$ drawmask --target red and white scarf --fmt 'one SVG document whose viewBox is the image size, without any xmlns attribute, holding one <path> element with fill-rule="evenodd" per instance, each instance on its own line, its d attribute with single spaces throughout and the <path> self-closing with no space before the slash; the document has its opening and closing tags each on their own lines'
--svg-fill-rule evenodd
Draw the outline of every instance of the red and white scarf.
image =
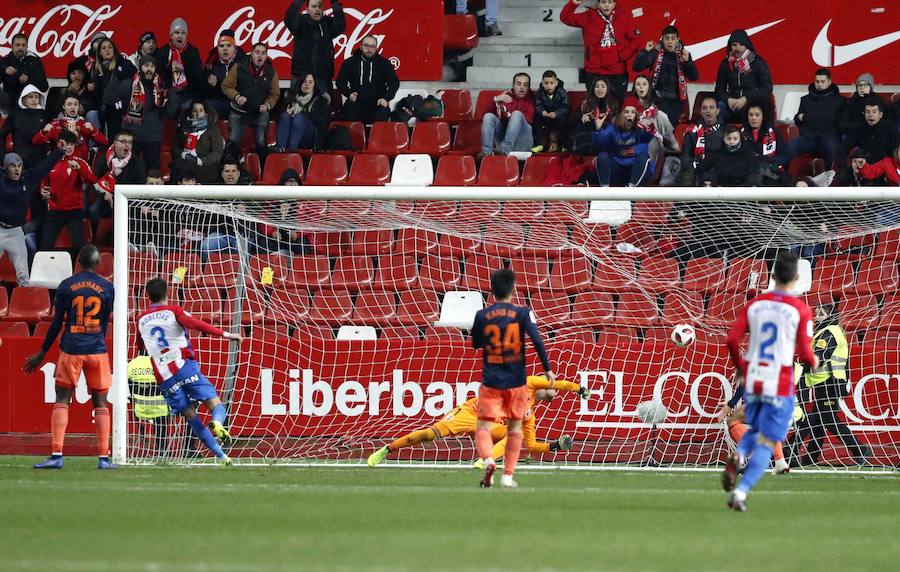
<svg viewBox="0 0 900 572">
<path fill-rule="evenodd" d="M 141 77 L 141 73 L 137 72 L 133 78 L 131 98 L 127 107 L 123 122 L 133 125 L 138 125 L 142 124 L 144 113 L 146 109 L 146 99 L 147 95 L 144 90 L 144 86 Z M 155 74 L 152 83 L 153 101 L 157 108 L 162 108 L 165 104 L 167 99 L 166 92 L 159 74 Z"/>
<path fill-rule="evenodd" d="M 123 158 L 118 158 L 115 154 L 115 149 L 114 145 L 111 145 L 106 152 L 106 156 L 105 157 L 109 172 L 115 177 L 117 177 L 121 174 L 123 170 L 128 164 L 132 156 L 131 151 Z"/>
<path fill-rule="evenodd" d="M 752 63 L 756 57 L 755 53 L 748 49 L 740 56 L 729 55 L 728 62 L 729 67 L 739 74 L 747 73 L 750 69 Z"/>
<path fill-rule="evenodd" d="M 688 97 L 686 79 L 682 65 L 683 44 L 680 41 L 675 48 L 676 67 L 678 80 L 678 86 L 679 100 L 686 101 Z M 650 80 L 651 84 L 651 89 L 655 89 L 659 80 L 661 73 L 665 50 L 661 42 L 658 42 L 654 49 L 658 52 L 654 63 Z"/>
<path fill-rule="evenodd" d="M 757 142 L 762 141 L 761 152 L 762 156 L 769 158 L 773 158 L 776 156 L 777 146 L 777 139 L 775 130 L 771 127 L 765 130 L 761 129 L 757 130 L 749 129 L 747 133 L 752 141 Z"/>
<path fill-rule="evenodd" d="M 177 91 L 182 91 L 187 85 L 188 81 L 185 73 L 184 72 L 184 65 L 182 59 L 182 54 L 185 50 L 185 46 L 179 49 L 171 42 L 170 43 L 169 62 L 172 73 L 173 88 Z"/>
<path fill-rule="evenodd" d="M 720 129 L 718 124 L 711 126 L 706 126 L 703 124 L 699 124 L 694 126 L 691 132 L 696 135 L 696 139 L 694 147 L 694 157 L 703 157 L 705 154 L 705 148 L 706 138 Z"/>
<path fill-rule="evenodd" d="M 598 10 L 598 13 L 605 23 L 606 24 L 600 44 L 601 49 L 614 46 L 617 44 L 613 23 L 615 16 L 615 11 L 612 11 L 608 17 Z"/>
</svg>

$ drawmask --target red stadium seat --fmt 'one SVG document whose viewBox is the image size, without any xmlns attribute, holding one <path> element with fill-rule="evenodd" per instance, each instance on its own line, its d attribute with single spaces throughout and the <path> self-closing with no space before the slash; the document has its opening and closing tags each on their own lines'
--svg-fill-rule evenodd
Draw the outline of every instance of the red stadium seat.
<svg viewBox="0 0 900 572">
<path fill-rule="evenodd" d="M 660 293 L 666 292 L 678 286 L 681 281 L 680 278 L 678 262 L 674 258 L 654 257 L 648 257 L 641 262 L 640 270 L 637 279 L 637 283 L 638 287 L 649 292 Z"/>
<path fill-rule="evenodd" d="M 15 269 L 7 253 L 4 252 L 0 257 L 0 282 L 13 284 L 17 283 L 17 277 Z"/>
<path fill-rule="evenodd" d="M 200 275 L 194 277 L 192 282 L 208 286 L 226 287 L 235 285 L 242 278 L 241 265 L 241 261 L 239 255 L 233 254 L 216 254 L 214 253 L 209 255 L 207 262 L 204 264 Z"/>
<path fill-rule="evenodd" d="M 291 288 L 303 287 L 314 290 L 325 287 L 330 282 L 330 262 L 327 256 L 316 255 L 292 256 L 290 272 L 286 281 L 286 287 Z"/>
<path fill-rule="evenodd" d="M 615 243 L 629 243 L 642 251 L 636 255 L 641 258 L 653 255 L 657 249 L 657 245 L 650 227 L 638 221 L 633 220 L 619 226 L 616 233 Z"/>
<path fill-rule="evenodd" d="M 745 292 L 720 292 L 712 295 L 708 304 L 706 321 L 710 325 L 720 327 L 730 327 L 736 319 L 738 311 L 745 307 L 747 296 Z"/>
<path fill-rule="evenodd" d="M 218 326 L 227 325 L 230 321 L 230 315 L 227 316 L 223 315 L 223 306 L 221 294 L 218 288 L 204 287 L 193 287 L 183 289 L 182 302 L 184 310 L 199 319 L 211 324 Z"/>
<path fill-rule="evenodd" d="M 345 255 L 337 258 L 334 268 L 331 275 L 331 286 L 336 289 L 345 289 L 354 293 L 362 289 L 369 287 L 374 276 L 374 270 L 371 257 L 367 256 L 357 256 Z"/>
<path fill-rule="evenodd" d="M 261 179 L 261 184 L 268 185 L 277 185 L 283 172 L 287 169 L 295 169 L 302 179 L 304 173 L 303 162 L 300 154 L 296 153 L 275 153 L 268 155 L 263 173 Z"/>
<path fill-rule="evenodd" d="M 715 290 L 724 286 L 725 280 L 725 267 L 723 259 L 713 258 L 695 258 L 688 261 L 682 284 L 684 288 L 690 291 L 701 292 L 709 292 Z"/>
<path fill-rule="evenodd" d="M 474 120 L 480 124 L 483 117 L 486 113 L 490 112 L 492 113 L 496 111 L 496 105 L 493 100 L 493 98 L 505 92 L 502 90 L 482 90 L 479 94 L 477 100 L 474 115 Z"/>
<path fill-rule="evenodd" d="M 417 228 L 405 227 L 400 229 L 395 243 L 394 252 L 398 252 L 417 256 L 421 257 L 436 251 L 438 244 L 437 232 Z"/>
<path fill-rule="evenodd" d="M 534 225 L 529 232 L 522 250 L 522 254 L 528 256 L 543 257 L 554 260 L 571 250 L 571 245 L 568 241 L 568 228 L 562 224 L 555 228 L 551 226 L 539 226 Z M 508 216 L 507 211 L 514 203 L 507 203 L 503 213 Z M 513 211 L 512 217 L 520 216 L 519 212 Z M 537 220 L 533 219 L 529 222 L 537 223 Z"/>
<path fill-rule="evenodd" d="M 129 274 L 128 281 L 130 285 L 143 287 L 149 279 L 159 276 L 159 259 L 155 254 L 143 253 L 130 253 L 128 262 Z"/>
<path fill-rule="evenodd" d="M 344 155 L 326 154 L 316 154 L 311 157 L 308 170 L 304 184 L 310 186 L 334 186 L 346 184 L 349 175 L 347 159 Z"/>
<path fill-rule="evenodd" d="M 525 162 L 523 172 L 520 183 L 523 186 L 533 187 L 542 186 L 548 174 L 551 164 L 557 163 L 562 160 L 559 156 L 549 155 L 531 155 Z"/>
<path fill-rule="evenodd" d="M 268 274 L 267 268 L 272 272 L 272 286 L 281 286 L 289 279 L 291 272 L 291 259 L 281 254 L 272 253 L 259 255 L 250 258 L 248 284 L 257 284 L 262 285 L 264 273 Z"/>
<path fill-rule="evenodd" d="M 390 325 L 394 323 L 396 318 L 396 308 L 394 291 L 371 290 L 360 293 L 356 300 L 353 315 L 353 323 L 360 325 Z"/>
<path fill-rule="evenodd" d="M 397 323 L 404 326 L 423 325 L 431 325 L 439 319 L 439 306 L 435 292 L 423 289 L 411 289 L 400 292 L 396 315 Z"/>
<path fill-rule="evenodd" d="M 462 330 L 458 328 L 433 326 L 429 325 L 424 329 L 424 339 L 434 341 L 441 341 L 466 343 L 467 339 L 464 335 Z"/>
<path fill-rule="evenodd" d="M 633 259 L 625 255 L 611 253 L 598 258 L 591 287 L 595 290 L 611 292 L 619 292 L 634 289 L 637 275 Z"/>
<path fill-rule="evenodd" d="M 612 246 L 611 230 L 609 225 L 601 224 L 586 224 L 579 222 L 573 227 L 572 240 L 572 244 L 585 249 L 589 252 L 596 255 L 600 255 Z"/>
<path fill-rule="evenodd" d="M 833 256 L 821 259 L 817 262 L 813 271 L 811 292 L 820 293 L 838 294 L 852 287 L 854 282 L 854 276 L 852 264 L 845 256 Z"/>
<path fill-rule="evenodd" d="M 322 255 L 335 256 L 342 254 L 349 250 L 350 245 L 352 242 L 352 237 L 349 231 L 319 231 L 308 234 L 314 253 Z"/>
<path fill-rule="evenodd" d="M 892 257 L 874 257 L 872 258 L 864 258 L 860 263 L 857 276 L 855 289 L 858 294 L 878 294 L 895 292 L 898 288 L 898 281 L 897 260 Z"/>
<path fill-rule="evenodd" d="M 547 287 L 549 282 L 549 264 L 547 259 L 542 257 L 525 257 L 519 256 L 511 260 L 510 267 L 516 274 L 516 278 L 517 286 L 530 293 Z"/>
<path fill-rule="evenodd" d="M 353 306 L 350 292 L 343 290 L 320 290 L 314 294 L 309 309 L 308 319 L 313 322 L 329 325 L 333 327 L 352 324 Z"/>
<path fill-rule="evenodd" d="M 114 258 L 112 253 L 108 252 L 101 252 L 99 264 L 95 270 L 97 274 L 106 279 L 111 281 L 113 280 Z M 74 270 L 74 274 L 80 272 L 82 268 L 80 263 L 76 258 Z M 136 255 L 132 254 L 130 258 L 134 257 Z M 129 262 L 130 266 L 132 263 L 130 260 Z"/>
<path fill-rule="evenodd" d="M 449 124 L 445 122 L 423 122 L 419 121 L 416 125 L 413 131 L 412 138 L 408 149 L 408 153 L 425 154 L 435 157 L 438 157 L 449 152 L 451 145 L 451 136 Z"/>
<path fill-rule="evenodd" d="M 172 155 L 171 150 L 166 150 L 164 149 L 160 151 L 160 172 L 162 176 L 165 180 L 171 180 L 171 176 L 173 159 Z"/>
<path fill-rule="evenodd" d="M 114 231 L 112 218 L 103 218 L 98 223 L 93 242 L 102 251 L 112 251 Z"/>
<path fill-rule="evenodd" d="M 519 175 L 518 161 L 514 157 L 508 156 L 497 156 L 493 155 L 483 157 L 479 170 L 478 181 L 478 186 L 493 186 L 497 187 L 510 186 L 514 186 L 518 185 Z"/>
<path fill-rule="evenodd" d="M 593 344 L 596 342 L 596 334 L 594 330 L 587 326 L 583 327 L 565 327 L 555 330 L 553 340 L 557 342 L 579 342 Z M 602 346 L 606 344 L 599 344 Z"/>
<path fill-rule="evenodd" d="M 875 296 L 866 294 L 858 296 L 846 296 L 842 298 L 838 305 L 838 312 L 841 324 L 846 330 L 853 331 L 872 328 L 878 325 L 879 319 L 879 312 L 877 300 Z"/>
<path fill-rule="evenodd" d="M 248 326 L 263 323 L 265 318 L 267 307 L 267 303 L 262 291 L 260 289 L 248 287 L 245 291 L 245 298 L 243 301 L 241 317 L 241 325 Z M 229 289 L 225 300 L 236 300 L 236 291 Z M 232 312 L 231 303 L 227 303 L 225 309 Z"/>
<path fill-rule="evenodd" d="M 353 122 L 345 121 L 332 121 L 329 127 L 333 128 L 337 126 L 341 126 L 347 128 L 350 134 L 351 146 L 351 150 L 347 151 L 332 151 L 332 153 L 353 156 L 364 151 L 367 143 L 366 138 L 365 125 L 361 122 L 357 121 Z"/>
<path fill-rule="evenodd" d="M 578 294 L 575 298 L 572 308 L 572 312 L 568 324 L 575 325 L 598 326 L 616 324 L 615 315 L 615 308 L 611 294 L 603 292 L 597 292 L 589 291 Z"/>
<path fill-rule="evenodd" d="M 656 304 L 655 299 L 642 292 L 625 292 L 620 295 L 616 315 L 616 323 L 621 325 L 641 327 L 649 327 L 658 324 L 659 320 L 659 312 Z"/>
<path fill-rule="evenodd" d="M 455 221 L 459 212 L 459 207 L 457 201 L 439 201 L 417 200 L 413 211 L 414 215 L 420 218 L 431 220 L 450 221 Z"/>
<path fill-rule="evenodd" d="M 201 277 L 201 270 L 202 266 L 200 256 L 193 254 L 173 253 L 165 256 L 162 261 L 162 268 L 159 276 L 174 284 L 180 282 L 186 284 L 192 282 L 196 279 Z M 172 278 L 178 276 L 178 281 Z"/>
<path fill-rule="evenodd" d="M 415 256 L 396 253 L 383 255 L 379 258 L 378 267 L 372 285 L 373 289 L 395 290 L 410 289 L 418 284 L 418 265 Z"/>
<path fill-rule="evenodd" d="M 758 290 L 767 290 L 769 279 L 767 265 L 764 260 L 743 258 L 731 260 L 724 286 L 725 291 L 732 292 L 751 293 L 751 295 Z"/>
<path fill-rule="evenodd" d="M 635 328 L 623 326 L 607 326 L 597 333 L 597 344 L 601 346 L 617 346 L 634 344 L 639 342 L 638 334 Z M 648 331 L 651 331 L 657 328 L 649 328 Z"/>
<path fill-rule="evenodd" d="M 309 310 L 309 299 L 307 290 L 303 288 L 298 289 L 290 287 L 286 289 L 280 288 L 273 290 L 267 306 L 268 310 L 268 320 L 284 324 L 294 325 L 303 324 L 306 320 Z"/>
<path fill-rule="evenodd" d="M 464 121 L 469 121 L 473 118 L 474 108 L 471 94 L 468 89 L 449 89 L 437 92 L 437 96 L 441 99 L 444 105 L 444 111 L 442 120 L 454 125 Z"/>
<path fill-rule="evenodd" d="M 900 300 L 893 300 L 885 303 L 882 309 L 881 316 L 878 325 L 878 330 L 887 330 L 896 331 L 900 330 Z"/>
<path fill-rule="evenodd" d="M 408 126 L 404 123 L 398 122 L 376 122 L 372 126 L 369 137 L 366 153 L 384 154 L 393 157 L 406 151 L 409 144 Z"/>
<path fill-rule="evenodd" d="M 632 206 L 632 221 L 643 224 L 649 227 L 664 226 L 668 223 L 669 214 L 673 207 L 673 202 L 651 201 L 635 201 Z"/>
<path fill-rule="evenodd" d="M 663 308 L 662 319 L 663 324 L 669 326 L 684 323 L 695 323 L 700 322 L 704 315 L 703 296 L 699 292 L 695 292 L 676 290 L 669 292 L 666 296 Z"/>
<path fill-rule="evenodd" d="M 262 177 L 262 173 L 260 157 L 257 153 L 247 153 L 244 158 L 245 162 L 244 168 L 254 182 L 259 182 Z M 277 179 L 276 181 L 271 184 L 277 184 Z"/>
<path fill-rule="evenodd" d="M 675 126 L 674 135 L 679 146 L 683 148 L 684 142 L 685 134 L 695 126 L 689 123 L 681 123 Z"/>
<path fill-rule="evenodd" d="M 177 122 L 173 119 L 166 117 L 161 120 L 162 126 L 162 132 L 161 151 L 168 153 L 171 162 L 171 152 L 172 146 L 178 135 L 177 132 L 178 131 Z"/>
<path fill-rule="evenodd" d="M 476 239 L 448 234 L 441 234 L 439 237 L 438 251 L 441 256 L 449 256 L 467 259 L 472 257 L 481 249 L 482 245 L 480 238 Z"/>
<path fill-rule="evenodd" d="M 480 222 L 498 218 L 502 209 L 502 204 L 498 201 L 461 201 L 456 217 L 457 220 L 465 224 L 470 224 L 474 222 Z"/>
<path fill-rule="evenodd" d="M 255 128 L 250 125 L 250 123 L 246 123 L 240 140 L 240 148 L 243 155 L 257 150 Z M 276 126 L 274 121 L 269 121 L 266 132 L 266 145 L 274 145 L 276 141 Z M 225 134 L 226 142 L 229 136 Z"/>
<path fill-rule="evenodd" d="M 463 289 L 468 290 L 486 292 L 490 291 L 490 275 L 497 270 L 502 269 L 504 266 L 502 258 L 496 255 L 490 255 L 483 252 L 476 252 L 474 256 L 465 261 L 465 274 L 462 283 Z"/>
<path fill-rule="evenodd" d="M 386 155 L 376 154 L 369 155 L 365 154 L 359 154 L 354 157 L 349 176 L 348 184 L 355 186 L 382 186 L 389 182 L 391 177 L 391 173 L 390 160 Z"/>
<path fill-rule="evenodd" d="M 587 93 L 586 91 L 568 91 L 569 101 L 569 105 L 572 116 L 576 115 L 581 109 L 581 105 L 586 97 Z"/>
<path fill-rule="evenodd" d="M 335 340 L 335 333 L 333 329 L 327 325 L 304 322 L 295 326 L 294 333 L 294 337 L 303 343 L 308 344 L 314 340 Z"/>
<path fill-rule="evenodd" d="M 475 184 L 477 180 L 476 164 L 473 157 L 469 155 L 445 155 L 439 160 L 433 183 L 433 186 L 471 186 Z"/>
<path fill-rule="evenodd" d="M 570 253 L 559 258 L 553 266 L 549 279 L 548 285 L 551 290 L 562 291 L 570 294 L 590 290 L 592 278 L 592 266 L 590 260 L 579 251 L 570 251 Z"/>
<path fill-rule="evenodd" d="M 546 203 L 543 201 L 507 201 L 503 208 L 503 218 L 508 221 L 521 223 L 534 222 L 542 220 L 546 211 Z"/>
<path fill-rule="evenodd" d="M 874 246 L 876 235 L 868 231 L 865 227 L 846 225 L 838 228 L 838 235 L 841 237 L 837 240 L 836 249 L 841 252 L 851 252 L 855 253 L 864 252 L 871 252 Z"/>
<path fill-rule="evenodd" d="M 488 223 L 484 232 L 484 237 L 490 237 L 491 241 L 484 243 L 484 251 L 488 254 L 498 255 L 505 258 L 511 258 L 518 255 L 524 247 L 524 240 L 523 227 L 516 225 L 511 225 L 507 223 Z"/>
<path fill-rule="evenodd" d="M 394 238 L 392 229 L 369 229 L 367 230 L 357 230 L 354 234 L 352 243 L 350 247 L 350 254 L 355 255 L 359 255 L 376 256 L 392 252 Z"/>
<path fill-rule="evenodd" d="M 458 126 L 454 137 L 453 146 L 450 152 L 451 155 L 469 155 L 473 156 L 481 152 L 481 121 L 463 121 Z"/>
<path fill-rule="evenodd" d="M 5 288 L 0 288 L 0 320 L 8 314 L 9 302 L 7 292 Z"/>
<path fill-rule="evenodd" d="M 30 324 L 50 319 L 52 312 L 50 301 L 49 292 L 46 288 L 38 287 L 20 287 L 13 288 L 7 314 L 1 319 L 11 322 L 26 322 Z"/>
<path fill-rule="evenodd" d="M 420 285 L 424 288 L 442 292 L 454 290 L 458 289 L 461 277 L 460 270 L 460 263 L 458 259 L 454 257 L 448 258 L 442 257 L 435 254 L 430 254 L 425 257 L 419 272 Z"/>
<path fill-rule="evenodd" d="M 531 301 L 530 306 L 534 312 L 537 319 L 537 323 L 542 327 L 548 326 L 553 327 L 568 324 L 571 316 L 571 307 L 568 295 L 562 291 L 556 292 L 547 291 L 543 292 L 532 292 L 530 297 Z"/>
<path fill-rule="evenodd" d="M 890 257 L 895 259 L 900 258 L 900 229 L 893 229 L 879 233 L 875 251 L 875 256 L 880 257 Z"/>
<path fill-rule="evenodd" d="M 28 324 L 19 320 L 18 322 L 0 322 L 0 339 L 15 337 L 29 337 Z"/>
<path fill-rule="evenodd" d="M 470 50 L 478 46 L 478 36 L 477 23 L 476 19 L 473 15 L 467 14 L 458 15 L 454 14 L 448 14 L 443 16 L 444 20 L 444 27 L 443 46 L 445 50 Z"/>
</svg>

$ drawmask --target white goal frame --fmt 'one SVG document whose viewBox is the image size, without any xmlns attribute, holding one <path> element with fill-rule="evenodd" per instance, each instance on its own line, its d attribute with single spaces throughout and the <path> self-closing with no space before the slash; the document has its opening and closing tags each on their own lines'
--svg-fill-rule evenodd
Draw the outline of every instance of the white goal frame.
<svg viewBox="0 0 900 572">
<path fill-rule="evenodd" d="M 426 198 L 430 201 L 458 200 L 463 201 L 686 201 L 718 202 L 723 201 L 819 201 L 826 202 L 849 201 L 900 201 L 900 189 L 889 187 L 839 187 L 823 188 L 807 187 L 763 188 L 659 187 L 440 187 L 404 186 L 368 187 L 344 186 L 315 187 L 253 186 L 231 186 L 219 185 L 187 187 L 142 185 L 122 185 L 117 187 L 114 205 L 114 283 L 117 294 L 114 304 L 114 321 L 113 380 L 110 396 L 114 405 L 112 451 L 114 463 L 127 463 L 127 413 L 128 389 L 127 377 L 128 351 L 128 294 L 129 289 L 128 208 L 130 200 L 157 199 L 216 200 L 229 201 L 252 200 L 353 200 L 408 201 Z M 812 469 L 814 473 L 833 472 L 825 469 Z"/>
</svg>

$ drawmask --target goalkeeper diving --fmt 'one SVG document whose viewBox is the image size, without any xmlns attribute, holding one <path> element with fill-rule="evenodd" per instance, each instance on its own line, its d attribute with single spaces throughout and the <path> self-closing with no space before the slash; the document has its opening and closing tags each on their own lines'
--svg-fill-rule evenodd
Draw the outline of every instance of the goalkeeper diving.
<svg viewBox="0 0 900 572">
<path fill-rule="evenodd" d="M 404 448 L 452 436 L 473 435 L 476 429 L 477 419 L 478 397 L 473 397 L 455 408 L 430 427 L 414 431 L 378 449 L 368 457 L 367 464 L 373 468 L 382 462 L 390 455 Z M 565 435 L 553 441 L 536 441 L 534 407 L 538 401 L 550 402 L 556 395 L 558 390 L 578 394 L 583 400 L 590 396 L 588 389 L 570 381 L 558 380 L 552 382 L 543 376 L 527 376 L 526 383 L 528 394 L 528 408 L 523 424 L 523 444 L 529 452 L 534 454 L 569 450 L 573 443 L 571 436 Z M 492 455 L 495 459 L 503 456 L 507 427 L 504 423 L 495 423 L 491 430 L 491 436 L 495 445 Z"/>
</svg>

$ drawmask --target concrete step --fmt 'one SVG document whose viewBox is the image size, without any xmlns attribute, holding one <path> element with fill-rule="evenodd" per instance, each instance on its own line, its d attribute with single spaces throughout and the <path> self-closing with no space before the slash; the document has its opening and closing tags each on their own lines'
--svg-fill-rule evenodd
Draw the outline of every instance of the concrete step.
<svg viewBox="0 0 900 572">
<path fill-rule="evenodd" d="M 532 6 L 510 7 L 504 5 L 499 8 L 498 19 L 501 24 L 516 22 L 546 24 L 555 22 L 559 23 L 559 15 L 560 9 L 556 6 Z"/>
<path fill-rule="evenodd" d="M 475 65 L 467 69 L 467 83 L 490 84 L 500 87 L 504 87 L 510 85 L 515 74 L 522 72 L 528 73 L 532 80 L 532 87 L 536 88 L 543 72 L 547 69 L 547 66 L 538 66 L 534 67 L 520 66 L 509 67 L 497 66 L 483 66 Z M 575 86 L 578 81 L 579 71 L 578 67 L 563 67 L 553 66 L 554 70 L 567 86 Z"/>
<path fill-rule="evenodd" d="M 501 14 L 506 9 L 512 8 L 515 9 L 535 7 L 540 8 L 552 8 L 554 11 L 554 16 L 557 16 L 559 12 L 568 0 L 501 0 L 499 10 Z"/>
<path fill-rule="evenodd" d="M 474 64 L 480 66 L 497 66 L 510 67 L 522 65 L 530 65 L 536 67 L 554 68 L 561 67 L 583 67 L 583 52 L 575 51 L 559 53 L 537 52 L 526 54 L 518 52 L 492 52 L 477 50 L 474 56 Z M 530 62 L 526 55 L 530 55 Z"/>
<path fill-rule="evenodd" d="M 536 23 L 508 22 L 500 20 L 499 25 L 503 33 L 503 37 L 511 37 L 532 39 L 533 38 L 537 39 L 551 37 L 572 39 L 581 43 L 581 34 L 579 29 L 566 26 L 558 22 L 542 22 Z"/>
<path fill-rule="evenodd" d="M 546 48 L 557 46 L 568 46 L 570 49 L 575 48 L 579 51 L 583 50 L 583 44 L 581 36 L 577 31 L 575 35 L 562 35 L 551 37 L 524 37 L 508 34 L 501 21 L 500 25 L 501 29 L 505 31 L 503 36 L 496 36 L 480 38 L 478 50 L 491 46 L 506 46 L 513 47 L 526 53 L 534 51 L 546 51 Z"/>
<path fill-rule="evenodd" d="M 489 43 L 485 43 L 488 38 L 482 38 L 481 42 L 476 50 L 477 54 L 490 53 L 504 54 L 508 53 L 519 54 L 534 53 L 538 51 L 545 54 L 567 54 L 574 53 L 583 54 L 583 48 L 581 44 L 563 44 L 559 45 L 543 44 L 538 47 L 532 43 L 523 41 L 519 44 Z"/>
</svg>

